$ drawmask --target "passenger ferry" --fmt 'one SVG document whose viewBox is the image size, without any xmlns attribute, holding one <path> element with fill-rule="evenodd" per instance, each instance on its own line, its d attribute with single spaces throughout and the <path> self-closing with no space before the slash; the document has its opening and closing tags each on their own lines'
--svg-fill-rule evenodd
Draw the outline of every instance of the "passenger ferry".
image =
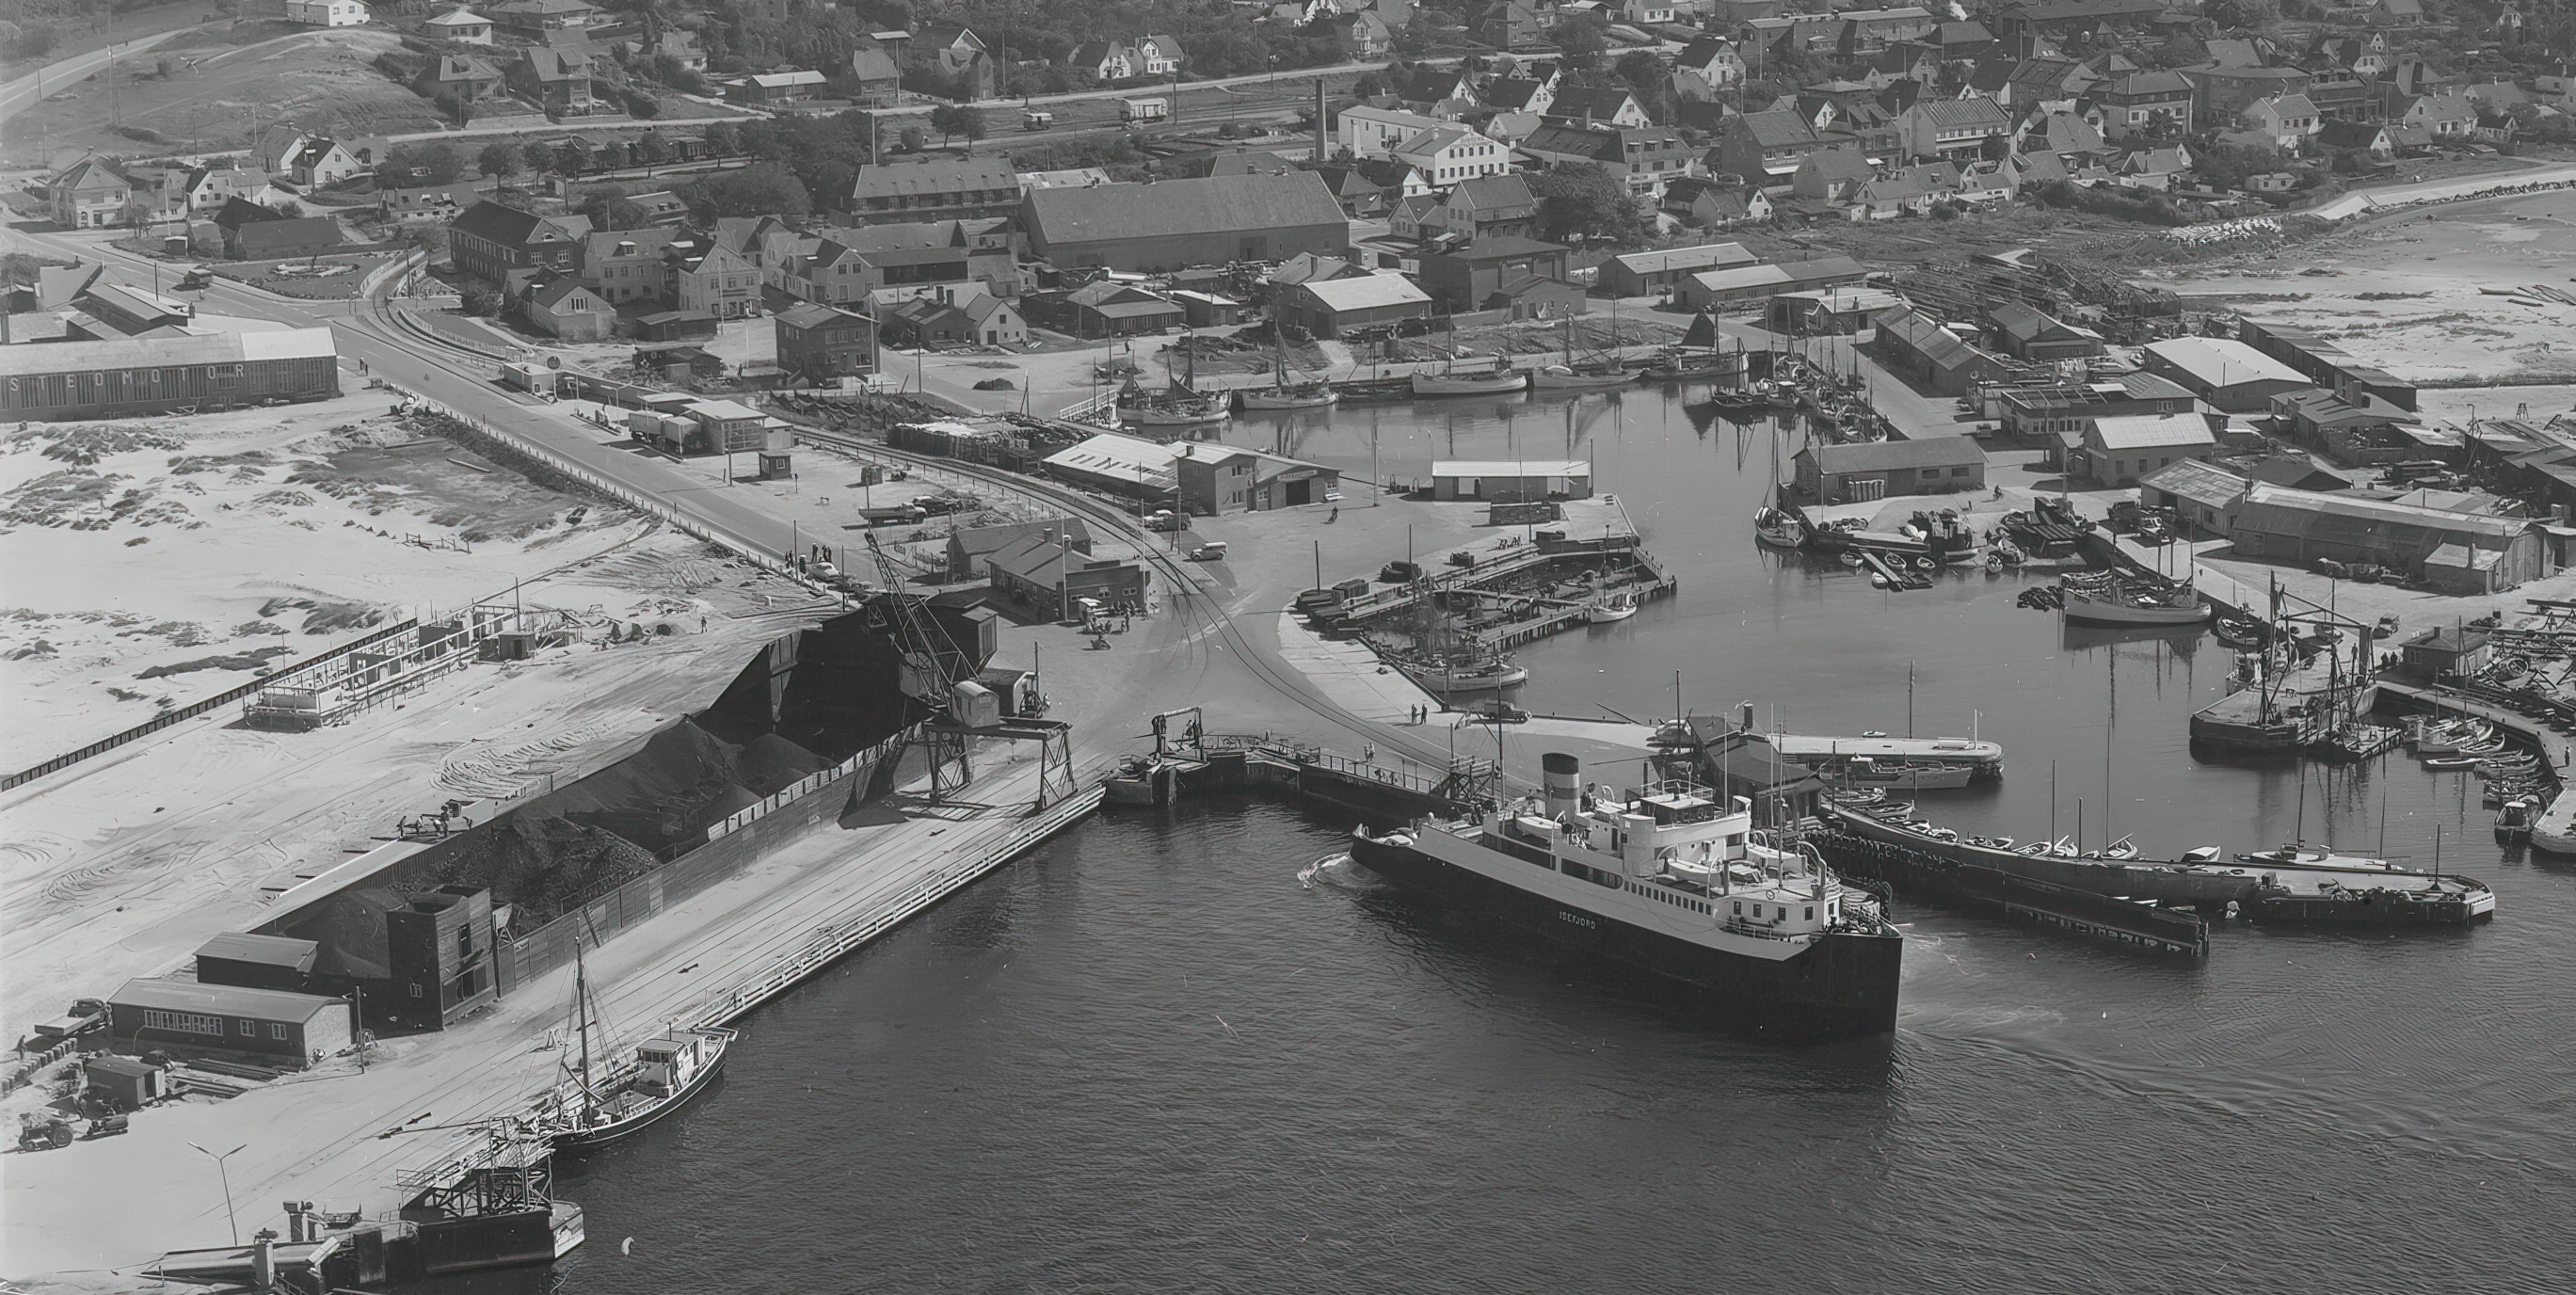
<svg viewBox="0 0 2576 1295">
<path fill-rule="evenodd" d="M 1426 819 L 1382 836 L 1356 830 L 1353 860 L 1399 885 L 1433 894 L 1555 943 L 1644 971 L 1683 987 L 1720 1024 L 1789 1041 L 1823 1041 L 1886 1034 L 1894 1029 L 1903 941 L 1875 895 L 1845 884 L 1812 848 L 1773 842 L 1752 829 L 1749 801 L 1720 805 L 1701 789 L 1678 783 L 1626 791 L 1580 786 L 1580 764 L 1572 755 L 1546 754 L 1544 794 L 1489 809 L 1473 820 Z"/>
</svg>

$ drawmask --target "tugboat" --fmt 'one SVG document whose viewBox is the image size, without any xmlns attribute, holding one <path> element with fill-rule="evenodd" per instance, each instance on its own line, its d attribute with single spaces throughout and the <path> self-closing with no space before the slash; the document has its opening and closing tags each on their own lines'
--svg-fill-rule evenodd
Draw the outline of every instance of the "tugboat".
<svg viewBox="0 0 2576 1295">
<path fill-rule="evenodd" d="M 638 1045 L 634 1059 L 595 1074 L 591 1055 L 592 1013 L 581 946 L 576 942 L 579 1060 L 568 1086 L 552 1095 L 536 1120 L 558 1151 L 584 1149 L 616 1141 L 652 1125 L 690 1101 L 716 1078 L 736 1032 L 719 1026 L 678 1027 Z"/>
<path fill-rule="evenodd" d="M 1843 881 L 1811 847 L 1773 841 L 1752 829 L 1749 801 L 1739 797 L 1722 805 L 1698 788 L 1676 782 L 1622 792 L 1581 785 L 1577 758 L 1553 752 L 1544 756 L 1544 797 L 1510 802 L 1456 822 L 1426 816 L 1409 827 L 1378 835 L 1356 828 L 1351 854 L 1356 862 L 1399 886 L 1436 896 L 1529 935 L 1652 975 L 1683 990 L 1718 1025 L 1785 1041 L 1820 1042 L 1890 1034 L 1894 1030 L 1904 940 L 1877 897 Z"/>
</svg>

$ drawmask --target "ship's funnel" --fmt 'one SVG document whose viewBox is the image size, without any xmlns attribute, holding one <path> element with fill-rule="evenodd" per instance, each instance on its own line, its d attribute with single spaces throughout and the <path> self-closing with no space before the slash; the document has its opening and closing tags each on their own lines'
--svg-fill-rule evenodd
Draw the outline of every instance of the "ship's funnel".
<svg viewBox="0 0 2576 1295">
<path fill-rule="evenodd" d="M 1552 752 L 1542 755 L 1543 784 L 1546 807 L 1550 818 L 1559 818 L 1578 811 L 1580 807 L 1580 759 L 1568 753 Z"/>
</svg>

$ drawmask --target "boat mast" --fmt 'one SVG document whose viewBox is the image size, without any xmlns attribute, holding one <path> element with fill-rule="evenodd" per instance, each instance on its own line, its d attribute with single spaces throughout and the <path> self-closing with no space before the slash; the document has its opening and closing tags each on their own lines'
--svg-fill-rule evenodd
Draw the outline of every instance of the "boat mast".
<svg viewBox="0 0 2576 1295">
<path fill-rule="evenodd" d="M 596 1115 L 596 1100 L 593 1088 L 590 1048 L 590 1004 L 586 984 L 586 964 L 578 931 L 576 933 L 576 990 L 581 1054 L 580 1071 L 583 1100 L 582 1127 L 589 1127 Z"/>
</svg>

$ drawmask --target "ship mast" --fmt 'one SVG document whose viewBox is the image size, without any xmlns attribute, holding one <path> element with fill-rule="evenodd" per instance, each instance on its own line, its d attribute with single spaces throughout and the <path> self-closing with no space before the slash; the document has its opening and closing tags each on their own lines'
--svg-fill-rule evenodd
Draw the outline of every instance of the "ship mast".
<svg viewBox="0 0 2576 1295">
<path fill-rule="evenodd" d="M 580 1075 L 583 1100 L 582 1127 L 588 1127 L 594 1120 L 596 1113 L 595 1093 L 593 1089 L 590 1050 L 590 1005 L 586 985 L 586 964 L 583 957 L 581 941 L 576 934 L 576 990 L 581 1054 Z"/>
</svg>

